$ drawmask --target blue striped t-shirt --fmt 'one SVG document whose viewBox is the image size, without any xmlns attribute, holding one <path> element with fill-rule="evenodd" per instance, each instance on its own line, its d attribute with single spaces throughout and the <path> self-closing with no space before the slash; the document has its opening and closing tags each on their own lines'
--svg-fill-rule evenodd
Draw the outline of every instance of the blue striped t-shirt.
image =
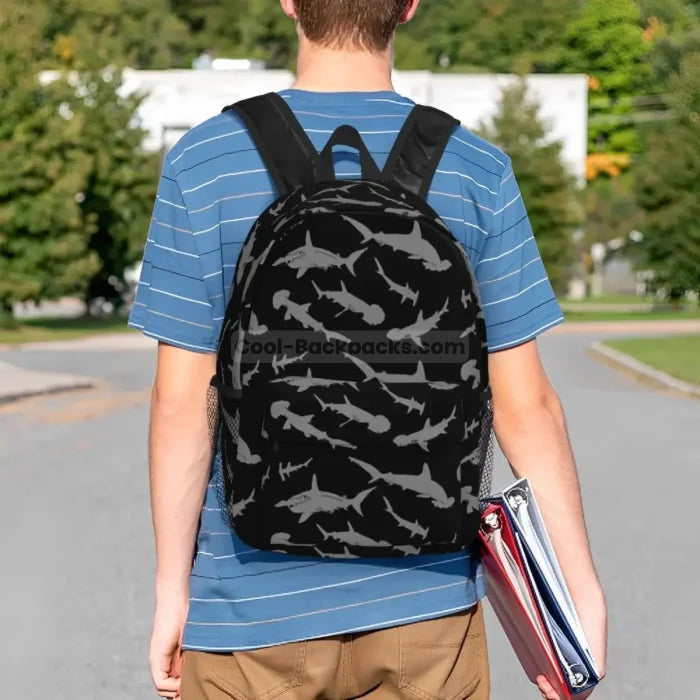
<svg viewBox="0 0 700 700">
<path fill-rule="evenodd" d="M 473 606 L 486 593 L 479 561 L 469 552 L 391 559 L 327 560 L 263 552 L 249 547 L 232 532 L 220 510 L 216 486 L 221 464 L 217 453 L 204 505 L 190 585 L 190 607 L 184 635 L 184 649 L 232 651 L 390 626 L 447 615 Z M 144 255 L 141 280 L 129 323 L 155 339 L 195 352 L 215 352 L 240 249 L 255 219 L 277 198 L 272 182 L 247 132 L 235 113 L 220 114 L 189 131 L 166 156 Z M 508 156 L 463 128 L 452 136 L 431 187 L 428 203 L 439 213 L 468 252 L 476 274 L 487 323 L 491 352 L 519 345 L 564 320 L 546 275 Z M 395 92 L 317 93 L 291 89 L 281 92 L 320 151 L 334 130 L 346 122 L 356 127 L 381 168 L 413 103 Z M 335 151 L 337 177 L 354 179 L 361 175 L 357 153 L 340 148 Z"/>
</svg>

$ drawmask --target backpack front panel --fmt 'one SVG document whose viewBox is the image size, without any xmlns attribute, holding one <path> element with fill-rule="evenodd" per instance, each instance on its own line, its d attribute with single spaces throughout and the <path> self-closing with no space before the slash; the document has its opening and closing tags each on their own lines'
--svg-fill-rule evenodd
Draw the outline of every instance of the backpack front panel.
<svg viewBox="0 0 700 700">
<path fill-rule="evenodd" d="M 374 182 L 323 183 L 282 200 L 261 217 L 242 252 L 235 287 L 224 326 L 219 355 L 220 382 L 238 391 L 221 397 L 223 457 L 228 511 L 238 536 L 257 548 L 324 556 L 399 556 L 461 549 L 471 543 L 476 531 L 486 387 L 485 332 L 472 274 L 459 245 L 428 205 L 396 188 Z"/>
</svg>

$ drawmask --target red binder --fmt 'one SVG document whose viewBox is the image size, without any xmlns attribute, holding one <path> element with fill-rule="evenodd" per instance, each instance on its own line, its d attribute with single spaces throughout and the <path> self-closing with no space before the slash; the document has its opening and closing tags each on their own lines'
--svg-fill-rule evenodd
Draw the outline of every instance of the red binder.
<svg viewBox="0 0 700 700">
<path fill-rule="evenodd" d="M 483 512 L 480 534 L 482 556 L 488 584 L 488 599 L 528 677 L 535 685 L 538 676 L 545 676 L 549 681 L 562 700 L 583 699 L 589 696 L 593 689 L 573 694 L 566 681 L 543 619 L 537 597 L 532 588 L 532 582 L 519 551 L 509 520 L 502 506 L 497 504 L 487 505 Z"/>
</svg>

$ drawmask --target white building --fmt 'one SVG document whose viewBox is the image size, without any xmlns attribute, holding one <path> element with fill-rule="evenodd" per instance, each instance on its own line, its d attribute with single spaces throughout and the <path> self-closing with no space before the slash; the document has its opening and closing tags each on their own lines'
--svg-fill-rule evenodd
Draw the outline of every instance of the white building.
<svg viewBox="0 0 700 700">
<path fill-rule="evenodd" d="M 291 86 L 294 78 L 291 72 L 272 70 L 187 70 L 145 71 L 125 70 L 123 88 L 124 92 L 142 92 L 148 95 L 141 107 L 139 115 L 142 125 L 150 133 L 146 145 L 155 150 L 168 150 L 185 131 L 219 112 L 226 105 L 263 92 L 280 90 Z M 469 128 L 474 128 L 494 114 L 497 108 L 502 88 L 513 80 L 513 76 L 480 74 L 439 74 L 412 72 L 395 72 L 394 84 L 397 91 L 422 104 L 435 106 L 451 113 Z M 587 149 L 587 116 L 588 82 L 584 75 L 533 75 L 527 79 L 532 95 L 538 99 L 552 139 L 562 141 L 564 159 L 576 176 L 584 178 Z"/>
</svg>

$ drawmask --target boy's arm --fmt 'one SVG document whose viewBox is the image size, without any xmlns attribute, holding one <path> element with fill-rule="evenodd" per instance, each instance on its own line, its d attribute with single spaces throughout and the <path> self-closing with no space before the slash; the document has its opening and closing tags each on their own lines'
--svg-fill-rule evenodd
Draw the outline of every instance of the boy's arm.
<svg viewBox="0 0 700 700">
<path fill-rule="evenodd" d="M 561 403 L 541 364 L 536 342 L 532 341 L 517 347 L 491 354 L 489 364 L 494 406 L 494 428 L 498 441 L 516 476 L 528 478 L 532 484 L 558 559 L 601 673 L 605 674 L 607 626 L 605 600 L 593 562 L 585 526 L 578 478 Z"/>
<path fill-rule="evenodd" d="M 152 393 L 149 450 L 152 516 L 155 535 L 157 565 L 156 572 L 156 607 L 150 653 L 150 662 L 154 683 L 163 697 L 178 697 L 181 657 L 181 641 L 189 603 L 189 583 L 200 516 L 210 472 L 211 452 L 207 416 L 207 392 L 210 379 L 215 370 L 215 354 L 196 353 L 161 343 L 158 349 L 156 377 Z"/>
<path fill-rule="evenodd" d="M 158 350 L 156 377 L 152 394 L 150 432 L 150 476 L 152 513 L 156 545 L 157 566 L 156 577 L 157 590 L 167 591 L 186 588 L 191 569 L 199 520 L 210 472 L 211 452 L 207 418 L 207 391 L 211 377 L 215 372 L 216 354 L 195 353 L 161 343 Z"/>
</svg>

